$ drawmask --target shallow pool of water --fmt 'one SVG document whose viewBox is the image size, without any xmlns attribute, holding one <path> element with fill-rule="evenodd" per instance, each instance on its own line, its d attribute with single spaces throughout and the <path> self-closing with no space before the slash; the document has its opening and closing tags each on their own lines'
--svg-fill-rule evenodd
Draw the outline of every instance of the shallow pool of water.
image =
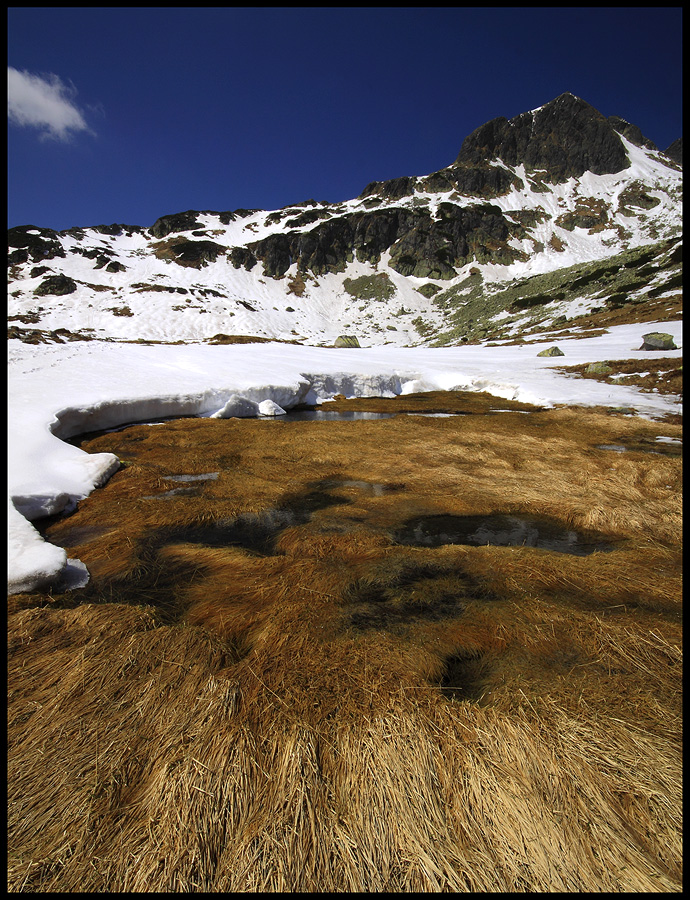
<svg viewBox="0 0 690 900">
<path fill-rule="evenodd" d="M 386 413 L 349 410 L 339 411 L 318 409 L 320 410 L 302 410 L 288 411 L 286 415 L 261 418 L 261 421 L 272 421 L 286 423 L 301 421 L 338 421 L 383 419 L 393 417 L 395 413 Z"/>
<path fill-rule="evenodd" d="M 444 514 L 418 517 L 410 520 L 393 536 L 398 543 L 417 546 L 438 546 L 449 544 L 535 547 L 551 551 L 581 556 L 597 551 L 611 551 L 615 546 L 601 536 L 581 533 L 573 529 L 566 528 L 555 522 L 526 514 L 501 514 L 457 516 Z"/>
<path fill-rule="evenodd" d="M 211 480 L 215 480 L 219 477 L 219 472 L 213 472 L 197 475 L 188 475 L 184 474 L 164 476 L 166 480 L 169 480 L 177 482 L 191 482 Z"/>
</svg>

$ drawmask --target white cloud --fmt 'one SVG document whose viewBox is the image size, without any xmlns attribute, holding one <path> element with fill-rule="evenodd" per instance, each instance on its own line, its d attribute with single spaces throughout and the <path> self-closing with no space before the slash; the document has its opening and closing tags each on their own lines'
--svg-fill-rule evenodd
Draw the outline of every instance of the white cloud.
<svg viewBox="0 0 690 900">
<path fill-rule="evenodd" d="M 8 67 L 8 118 L 11 123 L 20 126 L 37 128 L 41 130 L 41 136 L 66 141 L 75 133 L 81 131 L 91 132 L 81 112 L 73 101 L 76 90 L 62 82 L 58 76 L 53 74 L 38 75 Z"/>
</svg>

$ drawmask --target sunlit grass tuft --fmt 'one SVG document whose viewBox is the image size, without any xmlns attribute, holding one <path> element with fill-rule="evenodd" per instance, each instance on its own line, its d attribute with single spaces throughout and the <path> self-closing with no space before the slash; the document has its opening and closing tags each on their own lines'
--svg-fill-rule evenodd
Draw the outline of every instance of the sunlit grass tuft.
<svg viewBox="0 0 690 900">
<path fill-rule="evenodd" d="M 93 577 L 87 589 L 60 595 L 16 595 L 9 620 L 9 889 L 29 891 L 679 891 L 681 882 L 681 463 L 672 456 L 604 451 L 597 445 L 680 436 L 680 427 L 583 410 L 491 414 L 482 398 L 449 395 L 446 403 L 470 413 L 456 418 L 399 417 L 374 422 L 290 423 L 196 420 L 133 428 L 89 441 L 87 450 L 115 452 L 130 464 L 46 533 L 87 564 Z M 409 545 L 394 538 L 403 524 L 419 516 L 480 516 L 498 512 L 546 517 L 574 530 L 594 530 L 615 548 L 582 556 L 523 546 Z M 165 476 L 219 472 L 215 480 L 190 482 L 195 494 L 164 496 L 178 484 Z M 443 397 L 422 395 L 390 403 L 439 405 Z"/>
</svg>

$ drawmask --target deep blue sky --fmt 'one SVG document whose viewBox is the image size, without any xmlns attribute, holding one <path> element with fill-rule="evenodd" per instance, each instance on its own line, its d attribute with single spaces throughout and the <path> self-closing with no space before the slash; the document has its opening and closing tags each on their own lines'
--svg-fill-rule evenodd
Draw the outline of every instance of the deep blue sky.
<svg viewBox="0 0 690 900">
<path fill-rule="evenodd" d="M 570 90 L 607 115 L 617 114 L 636 125 L 663 150 L 681 134 L 681 8 L 49 8 L 10 8 L 8 64 L 17 71 L 63 82 L 87 129 L 67 131 L 67 140 L 46 138 L 38 128 L 9 121 L 9 226 L 31 224 L 58 229 L 116 222 L 149 226 L 161 215 L 191 209 L 277 208 L 311 198 L 333 202 L 356 197 L 369 181 L 430 173 L 453 162 L 466 135 L 495 116 L 512 117 Z"/>
</svg>

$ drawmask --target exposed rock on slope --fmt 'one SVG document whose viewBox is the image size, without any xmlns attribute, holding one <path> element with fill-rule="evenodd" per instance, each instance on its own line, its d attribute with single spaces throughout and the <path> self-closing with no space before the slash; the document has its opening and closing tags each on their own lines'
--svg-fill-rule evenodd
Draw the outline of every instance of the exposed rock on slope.
<svg viewBox="0 0 690 900">
<path fill-rule="evenodd" d="M 465 138 L 455 162 L 438 172 L 369 183 L 356 199 L 336 204 L 308 200 L 279 210 L 188 211 L 160 216 L 150 228 L 117 224 L 57 231 L 28 225 L 9 230 L 10 319 L 34 327 L 23 335 L 29 341 L 64 330 L 83 339 L 207 340 L 218 334 L 331 344 L 350 327 L 365 344 L 474 341 L 516 336 L 606 310 L 622 315 L 647 303 L 660 316 L 677 315 L 680 305 L 680 268 L 682 141 L 677 141 L 663 154 L 632 124 L 614 114 L 608 117 L 568 92 L 539 108 L 511 118 L 494 118 Z M 623 258 L 595 289 L 586 267 L 617 257 Z M 366 296 L 348 286 L 384 275 L 387 289 Z M 62 300 L 65 290 L 44 292 L 57 283 L 70 286 L 70 300 Z M 649 259 L 632 251 L 652 247 Z M 24 334 L 16 323 L 12 335 Z"/>
<path fill-rule="evenodd" d="M 624 146 L 617 132 L 604 116 L 584 101 L 568 92 L 537 110 L 524 113 L 510 120 L 500 117 L 487 123 L 465 138 L 455 165 L 479 164 L 497 159 L 510 166 L 524 164 L 526 171 L 546 170 L 549 183 L 560 183 L 571 177 L 580 177 L 587 170 L 599 175 L 617 173 L 628 166 L 628 160 Z"/>
</svg>

